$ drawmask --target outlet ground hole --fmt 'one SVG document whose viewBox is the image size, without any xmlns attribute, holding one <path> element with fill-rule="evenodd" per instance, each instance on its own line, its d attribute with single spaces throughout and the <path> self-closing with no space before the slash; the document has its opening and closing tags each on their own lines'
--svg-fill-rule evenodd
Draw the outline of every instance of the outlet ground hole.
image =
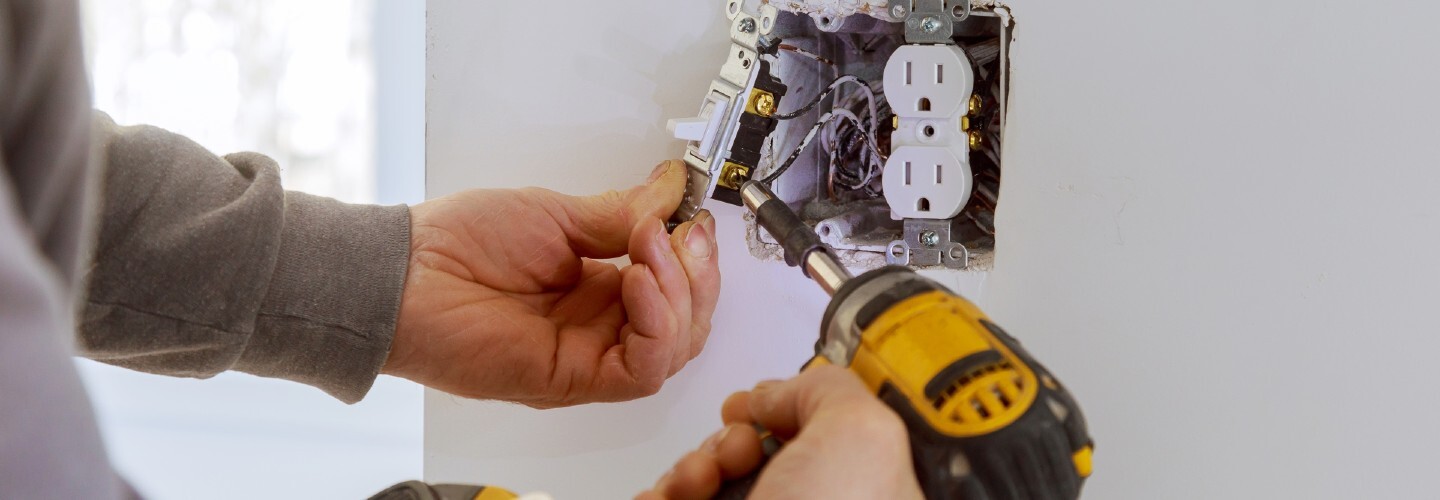
<svg viewBox="0 0 1440 500">
<path fill-rule="evenodd" d="M 931 210 L 930 205 L 930 201 L 926 198 L 921 197 L 917 202 L 917 210 L 923 212 L 928 212 Z"/>
<path fill-rule="evenodd" d="M 931 111 L 932 107 L 930 99 L 922 97 L 917 104 L 917 111 L 927 112 Z"/>
</svg>

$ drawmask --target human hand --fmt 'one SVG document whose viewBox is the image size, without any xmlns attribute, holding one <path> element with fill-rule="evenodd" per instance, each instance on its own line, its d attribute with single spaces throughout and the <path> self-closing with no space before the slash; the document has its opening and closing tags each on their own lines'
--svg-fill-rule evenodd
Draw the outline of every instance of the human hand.
<svg viewBox="0 0 1440 500">
<path fill-rule="evenodd" d="M 736 393 L 726 400 L 721 411 L 725 429 L 707 439 L 698 450 L 685 455 L 651 490 L 640 494 L 639 500 L 707 499 L 718 493 L 723 480 L 742 478 L 758 467 L 764 454 L 754 424 L 759 423 L 785 444 L 762 469 L 749 498 L 790 498 L 923 499 L 913 468 L 908 436 L 901 418 L 877 399 L 855 375 L 839 367 L 824 365 L 808 369 L 796 378 L 782 382 L 763 382 L 749 392 Z"/>
<path fill-rule="evenodd" d="M 706 211 L 667 234 L 662 219 L 678 208 L 688 173 L 682 162 L 670 161 L 658 166 L 645 186 L 588 197 L 575 197 L 535 188 L 516 190 L 470 190 L 412 207 L 411 257 L 395 338 L 383 371 L 462 397 L 505 400 L 545 408 L 601 401 L 622 401 L 653 394 L 704 347 L 720 288 L 714 219 Z M 628 255 L 632 264 L 622 269 L 596 260 Z"/>
</svg>

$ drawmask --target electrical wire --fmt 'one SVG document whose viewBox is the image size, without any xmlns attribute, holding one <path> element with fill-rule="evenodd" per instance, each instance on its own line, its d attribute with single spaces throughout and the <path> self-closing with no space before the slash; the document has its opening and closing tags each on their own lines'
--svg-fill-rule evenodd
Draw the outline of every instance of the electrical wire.
<svg viewBox="0 0 1440 500">
<path fill-rule="evenodd" d="M 824 99 L 841 85 L 847 83 L 857 84 L 862 89 L 868 100 L 872 121 L 872 129 L 874 125 L 873 121 L 876 114 L 876 101 L 874 93 L 868 83 L 853 75 L 845 75 L 835 79 L 821 92 L 800 108 L 792 112 L 775 114 L 774 118 L 780 120 L 790 120 L 806 114 L 813 109 Z"/>
<path fill-rule="evenodd" d="M 844 119 L 855 126 L 859 134 L 849 134 L 845 138 L 851 138 L 858 135 L 864 139 L 870 144 L 875 144 L 874 129 L 866 131 L 859 126 L 860 120 L 853 112 L 845 108 L 832 109 L 831 114 Z M 872 180 L 876 171 L 875 166 L 877 162 L 882 163 L 878 149 L 873 149 L 866 152 L 871 154 L 869 161 L 864 162 L 866 166 L 864 174 L 856 177 L 859 184 L 847 185 L 852 191 L 858 189 Z M 838 128 L 847 122 L 839 120 L 831 120 L 829 126 L 825 128 L 832 139 L 829 143 L 829 149 L 834 153 L 838 151 L 848 152 L 850 148 L 840 146 L 841 139 L 836 136 L 840 133 Z M 832 160 L 830 167 L 833 171 L 836 162 Z"/>
<path fill-rule="evenodd" d="M 780 166 L 771 173 L 758 181 L 762 184 L 770 185 L 790 168 L 798 158 L 807 148 L 821 129 L 837 119 L 850 120 L 857 129 L 864 130 L 858 118 L 852 113 L 847 110 L 842 114 L 837 114 L 833 111 L 822 116 L 808 132 L 794 150 Z M 883 161 L 885 157 L 867 134 L 859 135 L 875 156 Z"/>
<path fill-rule="evenodd" d="M 813 60 L 820 63 L 830 66 L 835 66 L 835 63 L 815 53 L 793 45 L 782 43 L 778 45 L 778 50 L 790 52 Z"/>
</svg>

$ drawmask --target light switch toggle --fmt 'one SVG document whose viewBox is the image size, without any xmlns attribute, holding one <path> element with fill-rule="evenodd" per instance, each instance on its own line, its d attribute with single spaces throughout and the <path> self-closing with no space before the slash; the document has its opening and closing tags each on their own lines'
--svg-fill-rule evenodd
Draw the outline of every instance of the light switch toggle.
<svg viewBox="0 0 1440 500">
<path fill-rule="evenodd" d="M 714 154 L 729 107 L 730 100 L 723 95 L 713 92 L 706 98 L 698 117 L 668 120 L 667 129 L 677 139 L 698 143 L 695 154 L 703 160 L 709 160 Z"/>
</svg>

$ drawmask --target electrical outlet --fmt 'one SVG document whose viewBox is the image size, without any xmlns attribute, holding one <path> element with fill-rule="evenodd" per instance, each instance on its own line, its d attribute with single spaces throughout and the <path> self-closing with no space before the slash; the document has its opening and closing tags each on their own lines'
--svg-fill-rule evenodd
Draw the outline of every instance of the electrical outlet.
<svg viewBox="0 0 1440 500">
<path fill-rule="evenodd" d="M 968 136 L 962 129 L 962 120 L 968 111 L 966 105 L 974 90 L 974 71 L 962 48 L 951 45 L 905 45 L 896 49 L 886 64 L 883 83 L 885 94 L 896 116 L 896 129 L 891 135 L 893 151 L 884 167 L 882 182 L 893 219 L 950 219 L 959 214 L 969 200 L 974 182 L 970 166 Z"/>
<path fill-rule="evenodd" d="M 961 159 L 951 147 L 908 146 L 896 149 L 885 166 L 882 181 L 893 219 L 948 219 L 957 216 L 970 198 L 973 185 L 973 176 L 968 162 Z"/>
<path fill-rule="evenodd" d="M 751 178 L 764 182 L 855 269 L 888 264 L 975 270 L 988 270 L 993 258 L 1009 76 L 1008 58 L 1013 24 L 1008 6 L 987 0 L 954 0 L 918 2 L 874 0 L 813 0 L 799 1 L 721 0 L 732 20 L 732 40 L 745 47 L 731 48 L 716 85 L 727 100 L 706 105 L 730 110 L 703 112 L 699 118 L 675 122 L 674 135 L 689 141 L 686 158 L 696 172 L 708 171 L 709 177 L 692 175 L 692 183 L 711 181 L 714 193 L 693 185 L 686 203 L 696 206 L 708 198 L 739 203 L 723 196 L 737 183 L 725 172 L 748 168 Z M 764 102 L 744 99 L 751 80 L 739 78 L 747 67 L 767 72 L 790 92 Z M 748 237 L 754 255 L 771 259 L 780 250 L 775 241 L 752 224 Z M 723 132 L 761 125 L 742 147 L 734 147 Z M 770 79 L 757 77 L 755 89 Z"/>
<path fill-rule="evenodd" d="M 883 84 L 886 97 L 897 116 L 915 118 L 940 119 L 960 116 L 974 88 L 974 71 L 969 60 L 962 49 L 953 45 L 904 45 L 897 48 L 888 60 L 884 72 Z"/>
</svg>

